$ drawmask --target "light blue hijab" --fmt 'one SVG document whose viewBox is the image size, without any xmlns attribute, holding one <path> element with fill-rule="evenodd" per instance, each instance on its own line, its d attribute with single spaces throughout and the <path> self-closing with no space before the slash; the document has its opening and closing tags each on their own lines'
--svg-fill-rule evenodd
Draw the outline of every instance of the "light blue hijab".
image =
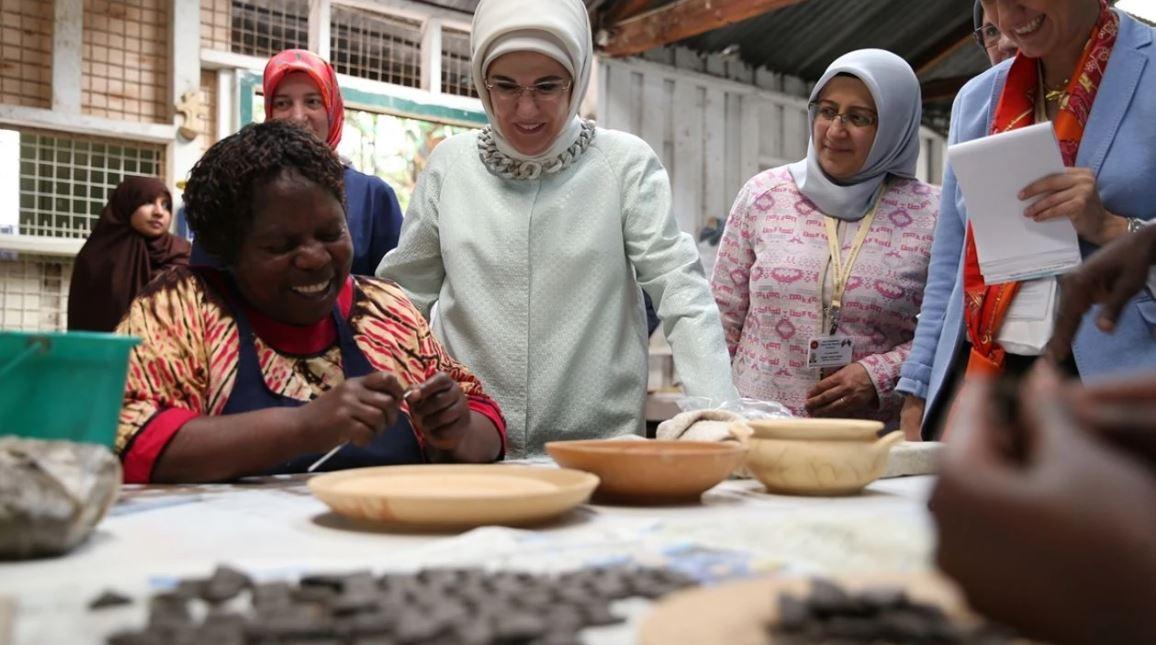
<svg viewBox="0 0 1156 645">
<path fill-rule="evenodd" d="M 920 84 L 909 64 L 897 55 L 881 49 L 862 49 L 845 54 L 832 63 L 814 87 L 809 100 L 815 101 L 827 83 L 838 74 L 849 74 L 859 79 L 866 85 L 874 100 L 879 119 L 874 142 L 862 169 L 845 183 L 834 181 L 821 169 L 813 139 L 809 142 L 807 158 L 787 167 L 800 191 L 824 213 L 839 219 L 855 221 L 866 215 L 888 175 L 914 179 L 920 149 L 918 136 L 922 116 Z"/>
</svg>

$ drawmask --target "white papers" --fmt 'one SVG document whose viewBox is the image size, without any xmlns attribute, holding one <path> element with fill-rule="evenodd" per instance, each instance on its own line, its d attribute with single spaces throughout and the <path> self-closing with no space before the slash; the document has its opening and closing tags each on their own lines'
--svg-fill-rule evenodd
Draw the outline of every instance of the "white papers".
<svg viewBox="0 0 1156 645">
<path fill-rule="evenodd" d="M 1076 232 L 1071 221 L 1065 218 L 1036 222 L 1024 216 L 1023 212 L 1034 200 L 1018 200 L 1018 193 L 1034 181 L 1064 171 L 1062 157 L 1050 122 L 1035 125 L 950 146 L 948 156 L 963 194 L 969 220 L 973 228 L 981 272 L 988 285 L 1060 274 L 1078 265 L 1081 259 Z"/>
<path fill-rule="evenodd" d="M 1054 301 L 1057 283 L 1055 278 L 1046 278 L 1027 281 L 1022 283 L 1007 311 L 1005 320 L 1036 321 L 1047 320 Z"/>
<path fill-rule="evenodd" d="M 997 336 L 1000 346 L 1010 353 L 1023 356 L 1038 356 L 1042 353 L 1053 333 L 1055 321 L 1058 289 L 1058 281 L 1055 276 L 1023 282 L 1017 291 Z"/>
</svg>

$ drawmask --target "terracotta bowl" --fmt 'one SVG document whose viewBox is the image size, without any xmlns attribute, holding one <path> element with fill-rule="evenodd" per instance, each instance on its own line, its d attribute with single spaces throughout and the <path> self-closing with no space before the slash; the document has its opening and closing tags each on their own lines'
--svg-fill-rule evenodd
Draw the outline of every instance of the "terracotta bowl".
<svg viewBox="0 0 1156 645">
<path fill-rule="evenodd" d="M 902 440 L 903 434 L 897 430 L 880 438 L 878 434 L 884 427 L 883 422 L 843 419 L 777 419 L 741 421 L 731 425 L 731 433 L 749 447 L 745 466 L 770 492 L 800 495 L 828 496 L 856 494 L 882 474 L 887 466 L 890 447 Z"/>
<path fill-rule="evenodd" d="M 702 494 L 728 477 L 742 462 L 747 449 L 735 442 L 585 440 L 548 442 L 545 449 L 560 466 L 586 471 L 597 475 L 601 482 L 595 494 L 596 498 L 603 501 L 640 504 L 661 504 L 697 501 Z"/>
</svg>

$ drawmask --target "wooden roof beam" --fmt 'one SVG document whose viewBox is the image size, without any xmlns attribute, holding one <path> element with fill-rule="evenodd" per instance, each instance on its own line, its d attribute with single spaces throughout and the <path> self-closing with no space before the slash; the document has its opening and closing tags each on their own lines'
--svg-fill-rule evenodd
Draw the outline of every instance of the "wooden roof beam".
<svg viewBox="0 0 1156 645">
<path fill-rule="evenodd" d="M 634 55 L 683 40 L 788 6 L 800 3 L 806 0 L 677 0 L 667 5 L 608 25 L 597 34 L 597 42 L 603 53 L 612 56 L 625 56 Z"/>
<path fill-rule="evenodd" d="M 930 71 L 961 48 L 969 44 L 974 44 L 972 24 L 969 18 L 966 22 L 962 22 L 943 38 L 927 49 L 928 50 L 910 62 L 917 75 L 921 75 Z"/>
<path fill-rule="evenodd" d="M 609 5 L 604 11 L 605 12 L 601 17 L 603 24 L 609 25 L 613 25 L 622 21 L 638 15 L 643 12 L 652 4 L 651 0 L 617 0 Z"/>
</svg>

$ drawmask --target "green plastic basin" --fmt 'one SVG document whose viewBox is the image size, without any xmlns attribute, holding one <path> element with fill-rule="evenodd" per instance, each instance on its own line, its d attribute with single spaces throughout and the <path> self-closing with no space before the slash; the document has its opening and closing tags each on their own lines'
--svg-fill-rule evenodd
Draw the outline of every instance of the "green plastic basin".
<svg viewBox="0 0 1156 645">
<path fill-rule="evenodd" d="M 122 402 L 129 352 L 140 340 L 134 337 L 88 332 L 26 332 L 4 331 L 0 333 L 0 435 L 14 435 L 53 440 L 65 440 L 113 446 L 117 421 Z"/>
</svg>

